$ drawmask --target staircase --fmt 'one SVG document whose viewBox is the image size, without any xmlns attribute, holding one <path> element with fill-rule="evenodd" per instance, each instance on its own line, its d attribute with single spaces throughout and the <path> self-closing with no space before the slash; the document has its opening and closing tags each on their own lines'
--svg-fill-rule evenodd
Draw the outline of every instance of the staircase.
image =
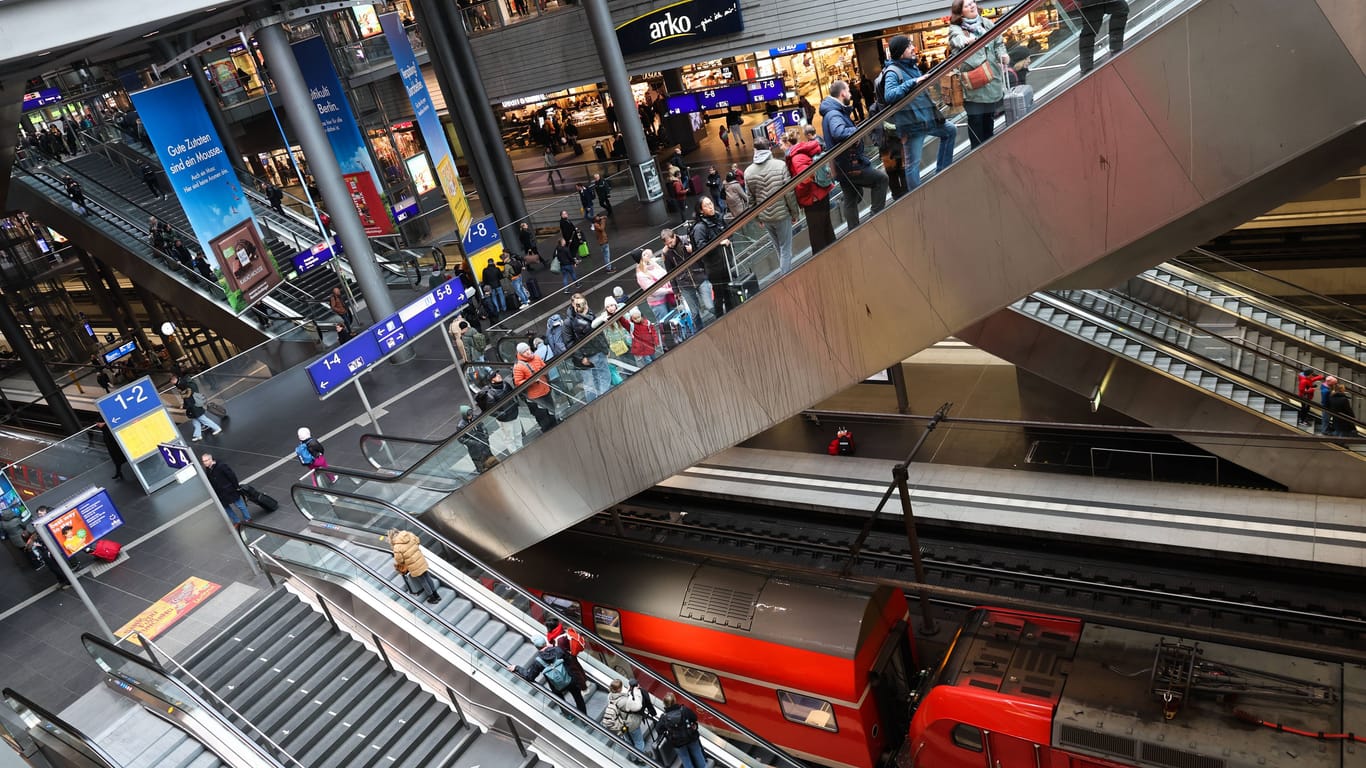
<svg viewBox="0 0 1366 768">
<path fill-rule="evenodd" d="M 224 713 L 235 723 L 250 722 L 301 766 L 345 766 L 349 768 L 443 768 L 456 765 L 534 765 L 536 756 L 508 761 L 513 751 L 506 742 L 474 728 L 450 707 L 386 664 L 385 660 L 330 623 L 327 617 L 285 590 L 279 588 L 185 662 L 185 667 L 234 711 Z"/>
</svg>

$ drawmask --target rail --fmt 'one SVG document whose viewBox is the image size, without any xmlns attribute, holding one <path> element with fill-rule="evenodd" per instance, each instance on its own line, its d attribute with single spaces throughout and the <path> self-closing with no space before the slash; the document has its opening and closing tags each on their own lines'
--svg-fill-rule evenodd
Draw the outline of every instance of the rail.
<svg viewBox="0 0 1366 768">
<path fill-rule="evenodd" d="M 1351 330 L 1358 333 L 1366 333 L 1366 312 L 1354 305 L 1319 293 L 1292 282 L 1247 265 L 1236 262 L 1206 249 L 1198 247 L 1189 252 L 1231 268 L 1231 274 L 1247 273 L 1290 289 L 1297 294 L 1306 296 L 1351 316 L 1354 326 Z M 1246 283 L 1233 280 L 1241 287 L 1257 298 L 1275 305 L 1288 303 L 1289 299 L 1283 295 L 1268 294 Z M 1227 276 L 1199 267 L 1186 255 L 1173 260 L 1182 266 L 1217 281 L 1228 280 Z M 1322 315 L 1316 310 L 1296 306 L 1296 311 L 1307 315 L 1331 327 L 1343 320 Z"/>
<path fill-rule="evenodd" d="M 10 688 L 5 688 L 0 694 L 8 705 L 26 726 L 39 729 L 46 735 L 60 742 L 65 747 L 75 752 L 95 765 L 105 768 L 122 768 L 122 766 L 97 743 L 73 725 Z M 0 723 L 0 732 L 6 728 Z"/>
</svg>

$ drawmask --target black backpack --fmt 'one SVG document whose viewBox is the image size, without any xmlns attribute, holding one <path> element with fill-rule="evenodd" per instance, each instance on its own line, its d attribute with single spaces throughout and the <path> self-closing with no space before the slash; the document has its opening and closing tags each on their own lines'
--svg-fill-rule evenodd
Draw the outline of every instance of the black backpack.
<svg viewBox="0 0 1366 768">
<path fill-rule="evenodd" d="M 685 746 L 694 740 L 697 736 L 696 727 L 685 720 L 684 709 L 678 707 L 663 714 L 657 722 L 657 729 L 671 747 L 677 748 Z"/>
<path fill-rule="evenodd" d="M 324 455 L 324 448 L 320 441 L 311 437 L 305 442 L 305 446 L 309 453 L 313 455 L 315 458 Z"/>
</svg>

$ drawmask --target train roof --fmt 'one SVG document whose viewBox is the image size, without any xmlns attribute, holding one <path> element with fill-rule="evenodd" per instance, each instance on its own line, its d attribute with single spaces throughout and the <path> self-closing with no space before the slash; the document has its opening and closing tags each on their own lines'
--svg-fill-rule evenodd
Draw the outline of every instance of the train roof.
<svg viewBox="0 0 1366 768">
<path fill-rule="evenodd" d="M 1220 768 L 1251 768 L 1255 766 L 1299 766 L 1303 768 L 1366 768 L 1366 751 L 1357 746 L 1351 753 L 1341 741 L 1323 741 L 1245 722 L 1234 715 L 1235 707 L 1263 721 L 1316 734 L 1366 730 L 1366 668 L 1211 643 L 1197 643 L 1145 632 L 1088 624 L 1082 633 L 1057 706 L 1053 729 L 1053 745 L 1138 766 Z M 1164 704 L 1153 688 L 1171 689 L 1154 681 L 1154 669 L 1185 677 L 1193 665 L 1197 676 L 1216 686 L 1242 691 L 1231 695 L 1192 691 L 1176 697 L 1183 699 L 1170 720 L 1164 716 Z"/>
<path fill-rule="evenodd" d="M 596 604 L 762 640 L 842 658 L 853 659 L 863 643 L 864 637 L 878 627 L 880 615 L 892 592 L 889 588 L 854 585 L 826 586 L 802 581 L 769 571 L 742 568 L 643 549 L 638 542 L 614 542 L 602 537 L 567 531 L 509 558 L 498 567 L 518 582 L 549 592 L 582 598 Z"/>
</svg>

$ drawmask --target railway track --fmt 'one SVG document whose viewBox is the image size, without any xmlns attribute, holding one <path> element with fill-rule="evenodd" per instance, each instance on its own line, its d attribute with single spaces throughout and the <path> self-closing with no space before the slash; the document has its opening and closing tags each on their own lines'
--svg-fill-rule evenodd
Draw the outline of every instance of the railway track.
<svg viewBox="0 0 1366 768">
<path fill-rule="evenodd" d="M 957 605 L 995 603 L 1084 616 L 1099 621 L 1122 621 L 1154 631 L 1198 632 L 1213 640 L 1234 640 L 1282 651 L 1338 660 L 1353 657 L 1366 664 L 1366 623 L 1359 591 L 1322 585 L 1277 582 L 1275 573 L 1260 577 L 1229 574 L 1225 565 L 1178 569 L 1156 562 L 1147 554 L 1141 563 L 1123 562 L 1112 551 L 1092 558 L 1060 551 L 1058 546 L 1018 540 L 1004 546 L 922 534 L 921 543 L 929 597 Z M 801 510 L 775 518 L 772 508 L 760 512 L 679 505 L 677 498 L 658 505 L 637 499 L 596 516 L 580 526 L 582 530 L 638 541 L 673 550 L 830 576 L 846 571 L 851 578 L 877 581 L 917 591 L 904 532 L 875 529 L 851 564 L 849 552 L 859 528 L 808 521 Z M 1313 589 L 1312 601 L 1303 592 Z"/>
</svg>

